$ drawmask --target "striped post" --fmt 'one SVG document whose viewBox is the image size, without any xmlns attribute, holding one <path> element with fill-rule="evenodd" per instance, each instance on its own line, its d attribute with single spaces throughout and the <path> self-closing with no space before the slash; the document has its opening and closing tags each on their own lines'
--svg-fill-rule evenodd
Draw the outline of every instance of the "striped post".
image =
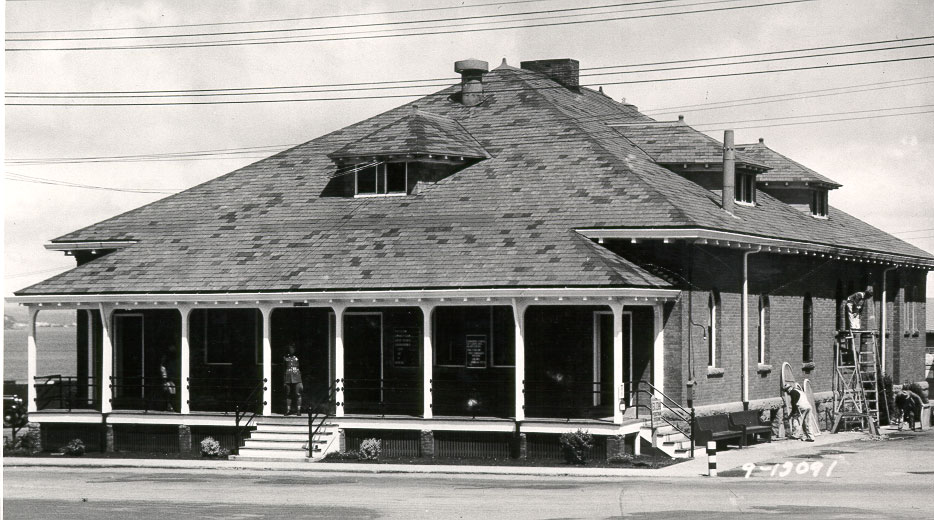
<svg viewBox="0 0 934 520">
<path fill-rule="evenodd" d="M 716 445 L 716 441 L 710 441 L 707 443 L 708 469 L 708 476 L 715 477 L 717 476 Z"/>
</svg>

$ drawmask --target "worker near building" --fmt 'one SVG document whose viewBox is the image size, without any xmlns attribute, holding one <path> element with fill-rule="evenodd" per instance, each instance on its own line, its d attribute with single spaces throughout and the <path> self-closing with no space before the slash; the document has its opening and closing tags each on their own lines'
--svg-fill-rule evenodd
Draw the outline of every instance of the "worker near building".
<svg viewBox="0 0 934 520">
<path fill-rule="evenodd" d="M 916 419 L 920 430 L 921 424 L 920 417 L 922 412 L 923 402 L 921 396 L 909 389 L 909 383 L 905 382 L 900 391 L 896 394 L 895 399 L 896 408 L 901 412 L 901 419 L 898 424 L 898 429 L 901 430 L 903 426 L 902 421 L 907 422 L 910 429 L 915 431 L 915 423 Z"/>
<path fill-rule="evenodd" d="M 800 386 L 795 383 L 788 382 L 783 386 L 783 390 L 791 397 L 791 419 L 794 426 L 792 435 L 796 438 L 809 442 L 814 442 L 814 438 L 810 423 L 810 416 L 812 409 L 810 402 L 804 394 Z"/>
<path fill-rule="evenodd" d="M 295 353 L 295 345 L 290 343 L 287 347 L 287 354 L 283 357 L 284 371 L 283 381 L 285 393 L 285 415 L 293 415 L 291 404 L 293 395 L 296 405 L 294 415 L 301 415 L 302 395 L 303 390 L 302 379 L 299 364 L 299 360 Z"/>
<path fill-rule="evenodd" d="M 861 330 L 861 315 L 862 309 L 866 301 L 872 298 L 873 294 L 873 287 L 868 285 L 865 291 L 859 291 L 851 295 L 847 298 L 845 303 L 847 323 L 848 330 Z"/>
</svg>

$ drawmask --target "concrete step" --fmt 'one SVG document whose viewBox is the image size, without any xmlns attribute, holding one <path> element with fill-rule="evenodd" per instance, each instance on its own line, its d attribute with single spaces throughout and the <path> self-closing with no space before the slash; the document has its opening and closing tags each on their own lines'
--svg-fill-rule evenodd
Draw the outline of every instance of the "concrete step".
<svg viewBox="0 0 934 520">
<path fill-rule="evenodd" d="M 256 431 L 251 434 L 249 440 L 274 441 L 307 441 L 308 436 L 307 432 L 301 433 L 288 433 L 278 432 Z"/>
<path fill-rule="evenodd" d="M 304 451 L 307 441 L 267 441 L 255 440 L 250 439 L 245 442 L 244 448 L 251 450 L 255 449 L 262 450 L 300 450 Z"/>
<path fill-rule="evenodd" d="M 235 460 L 274 460 L 278 459 L 297 460 L 304 460 L 308 458 L 306 450 L 285 450 L 263 449 L 241 448 Z"/>
</svg>

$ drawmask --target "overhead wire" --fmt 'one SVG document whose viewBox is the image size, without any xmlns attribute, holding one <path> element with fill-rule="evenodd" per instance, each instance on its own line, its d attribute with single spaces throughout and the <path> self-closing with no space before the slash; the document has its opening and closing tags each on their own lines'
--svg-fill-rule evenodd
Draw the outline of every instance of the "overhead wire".
<svg viewBox="0 0 934 520">
<path fill-rule="evenodd" d="M 128 45 L 84 46 L 60 47 L 6 47 L 6 52 L 122 50 L 223 47 L 251 45 L 264 45 L 277 44 L 379 39 L 418 36 L 441 35 L 561 26 L 674 16 L 730 11 L 811 2 L 817 0 L 776 0 L 771 2 L 748 5 L 730 6 L 694 10 L 624 16 L 602 16 L 596 19 L 582 20 L 571 20 L 493 27 L 456 28 L 456 26 L 429 27 L 417 29 L 421 32 L 390 34 L 347 35 L 333 37 L 303 38 L 284 40 L 248 40 L 242 41 L 222 40 L 202 42 Z"/>
<path fill-rule="evenodd" d="M 391 90 L 414 88 L 448 87 L 451 83 L 439 83 L 437 84 L 392 86 L 385 85 L 368 87 L 304 90 L 292 90 L 281 92 L 272 91 L 273 87 L 264 87 L 265 90 L 256 92 L 244 92 L 248 89 L 221 89 L 217 90 L 199 89 L 191 91 L 136 91 L 145 93 L 111 91 L 85 92 L 77 93 L 12 91 L 7 93 L 7 97 L 16 99 L 25 98 L 52 99 L 97 99 L 203 97 L 279 95 L 287 94 L 343 92 L 354 91 Z M 633 74 L 700 68 L 721 67 L 832 56 L 856 54 L 934 46 L 933 42 L 891 47 L 842 51 L 794 56 L 766 58 L 736 62 L 691 65 L 663 68 L 581 74 L 580 76 Z M 777 52 L 792 53 L 799 50 L 775 51 Z M 934 39 L 934 36 L 912 39 Z M 851 46 L 868 45 L 867 43 L 849 45 Z M 620 65 L 615 68 L 628 67 L 625 65 Z M 297 87 L 281 87 L 285 88 L 299 88 Z M 497 92 L 494 88 L 491 92 Z M 702 60 L 715 59 L 707 58 Z"/>
</svg>

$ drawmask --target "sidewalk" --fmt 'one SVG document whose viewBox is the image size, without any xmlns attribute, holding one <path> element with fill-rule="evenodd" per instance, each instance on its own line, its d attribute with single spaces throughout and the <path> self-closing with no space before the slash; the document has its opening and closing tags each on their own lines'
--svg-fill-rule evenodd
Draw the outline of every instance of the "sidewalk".
<svg viewBox="0 0 934 520">
<path fill-rule="evenodd" d="M 241 470 L 264 471 L 284 471 L 314 473 L 420 474 L 544 476 L 591 477 L 695 477 L 707 474 L 707 461 L 705 449 L 696 449 L 695 459 L 658 469 L 628 468 L 606 468 L 483 466 L 449 465 L 374 464 L 299 462 L 139 459 L 51 458 L 16 457 L 3 459 L 3 467 L 128 468 L 171 469 L 185 471 L 234 471 Z M 821 434 L 813 444 L 788 439 L 754 445 L 744 449 L 735 448 L 717 453 L 719 472 L 739 467 L 744 463 L 762 461 L 777 457 L 790 457 L 822 446 L 851 441 L 866 435 L 859 432 L 846 432 L 833 435 Z"/>
</svg>

